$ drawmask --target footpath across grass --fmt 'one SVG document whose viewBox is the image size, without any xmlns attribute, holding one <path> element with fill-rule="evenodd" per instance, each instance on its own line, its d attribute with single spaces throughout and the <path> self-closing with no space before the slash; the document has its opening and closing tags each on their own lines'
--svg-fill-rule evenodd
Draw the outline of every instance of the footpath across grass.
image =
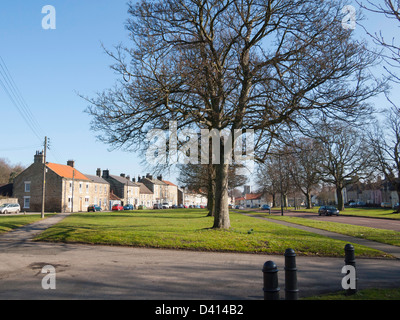
<svg viewBox="0 0 400 320">
<path fill-rule="evenodd" d="M 173 209 L 171 210 L 146 210 L 112 213 L 80 213 L 72 214 L 56 225 L 48 229 L 35 239 L 41 241 L 79 243 L 110 245 L 208 251 L 277 254 L 283 254 L 288 247 L 294 249 L 298 255 L 343 257 L 345 242 L 318 235 L 313 233 L 246 216 L 235 212 L 231 212 L 231 230 L 219 230 L 211 229 L 213 218 L 206 216 L 206 210 L 196 209 Z M 386 253 L 363 246 L 356 245 L 356 253 L 358 257 L 389 257 Z"/>
<path fill-rule="evenodd" d="M 0 234 L 11 231 L 15 229 L 35 222 L 41 220 L 41 215 L 39 214 L 25 215 L 21 214 L 19 215 L 10 215 L 12 216 L 2 215 L 0 217 Z M 49 217 L 48 213 L 45 217 Z"/>
<path fill-rule="evenodd" d="M 387 244 L 396 246 L 400 246 L 400 232 L 398 232 L 391 230 L 380 229 L 368 227 L 353 225 L 335 222 L 328 222 L 324 221 L 297 217 L 287 216 L 282 216 L 270 215 L 262 213 L 256 213 L 246 212 L 254 215 L 271 219 L 279 220 L 310 227 L 355 237 Z"/>
</svg>

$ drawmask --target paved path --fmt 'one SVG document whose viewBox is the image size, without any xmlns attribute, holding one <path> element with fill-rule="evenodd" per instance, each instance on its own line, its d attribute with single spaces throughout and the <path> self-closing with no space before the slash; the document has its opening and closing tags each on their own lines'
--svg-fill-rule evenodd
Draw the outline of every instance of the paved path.
<svg viewBox="0 0 400 320">
<path fill-rule="evenodd" d="M 0 299 L 105 299 L 198 300 L 259 300 L 263 299 L 261 266 L 268 260 L 273 260 L 278 266 L 281 297 L 284 297 L 284 257 L 249 254 L 216 253 L 103 246 L 78 245 L 35 242 L 31 241 L 31 237 L 64 218 L 67 214 L 61 214 L 0 236 Z M 343 258 L 297 257 L 298 276 L 300 292 L 300 297 L 341 290 Z M 400 260 L 357 259 L 357 267 L 359 288 L 376 287 L 400 287 Z M 41 272 L 44 265 L 53 265 L 56 269 L 56 290 L 44 290 L 41 284 L 44 276 Z"/>
<path fill-rule="evenodd" d="M 261 217 L 250 214 L 242 214 L 253 217 L 258 219 L 267 220 L 271 222 L 303 230 L 321 235 L 335 239 L 362 245 L 376 249 L 387 253 L 392 255 L 398 259 L 400 259 L 400 247 L 381 243 L 373 241 L 349 236 L 332 232 L 310 227 L 284 221 L 273 219 L 268 219 L 268 217 Z"/>
</svg>

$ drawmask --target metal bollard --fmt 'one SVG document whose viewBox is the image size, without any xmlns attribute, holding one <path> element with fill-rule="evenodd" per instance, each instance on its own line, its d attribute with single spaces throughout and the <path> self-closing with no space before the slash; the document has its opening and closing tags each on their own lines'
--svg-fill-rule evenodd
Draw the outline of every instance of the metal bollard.
<svg viewBox="0 0 400 320">
<path fill-rule="evenodd" d="M 278 282 L 278 269 L 276 264 L 272 261 L 268 261 L 264 264 L 263 268 L 264 282 L 264 289 L 263 287 L 264 295 L 264 300 L 279 300 L 279 292 L 280 290 Z"/>
<path fill-rule="evenodd" d="M 297 281 L 297 277 L 296 256 L 295 251 L 292 249 L 287 249 L 284 254 L 285 258 L 285 300 L 298 300 L 298 293 L 299 293 Z"/>
<path fill-rule="evenodd" d="M 347 244 L 344 249 L 345 251 L 345 265 L 353 266 L 354 268 L 355 269 L 356 269 L 355 252 L 354 246 L 350 244 Z M 346 293 L 348 295 L 352 295 L 356 293 L 357 291 L 357 276 L 355 280 L 356 285 L 356 289 L 348 289 Z"/>
</svg>

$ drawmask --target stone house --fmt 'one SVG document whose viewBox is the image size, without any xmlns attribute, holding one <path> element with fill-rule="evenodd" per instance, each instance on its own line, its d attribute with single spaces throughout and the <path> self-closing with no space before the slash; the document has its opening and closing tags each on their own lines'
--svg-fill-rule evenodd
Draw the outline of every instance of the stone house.
<svg viewBox="0 0 400 320">
<path fill-rule="evenodd" d="M 166 190 L 167 188 L 167 194 L 166 196 L 170 205 L 178 205 L 178 188 L 176 185 L 169 181 L 161 180 L 167 185 Z M 161 179 L 163 178 L 161 177 L 160 177 Z"/>
<path fill-rule="evenodd" d="M 140 190 L 140 186 L 136 183 L 130 180 L 130 177 L 123 174 L 119 176 L 109 174 L 109 170 L 103 170 L 102 178 L 108 182 L 110 186 L 110 188 L 114 195 L 115 195 L 122 200 L 121 203 L 123 205 L 131 204 L 135 206 L 139 205 L 140 197 L 139 198 Z M 97 169 L 97 175 L 99 175 L 100 169 Z"/>
<path fill-rule="evenodd" d="M 152 191 L 147 188 L 142 182 L 137 182 L 137 183 L 140 187 L 140 197 L 139 204 L 147 207 L 148 208 L 152 208 L 153 204 L 153 200 L 154 196 Z"/>
<path fill-rule="evenodd" d="M 157 177 L 160 179 L 154 179 L 152 175 L 148 174 L 147 175 L 142 177 L 143 178 L 138 177 L 138 182 L 140 182 L 144 184 L 153 194 L 153 205 L 156 204 L 160 204 L 168 202 L 169 204 L 169 199 L 167 198 L 168 194 L 168 186 L 164 181 L 163 183 L 162 178 L 161 176 Z"/>
<path fill-rule="evenodd" d="M 96 181 L 86 176 L 75 168 L 75 162 L 71 160 L 64 165 L 53 163 L 48 163 L 44 164 L 44 156 L 42 152 L 36 152 L 34 159 L 34 163 L 18 175 L 14 180 L 14 197 L 17 198 L 21 206 L 21 211 L 34 212 L 40 212 L 42 208 L 43 177 L 44 169 L 46 168 L 45 212 L 71 212 L 86 211 L 88 206 L 96 202 L 101 203 L 103 208 L 105 208 L 104 204 L 108 203 L 109 193 L 109 186 L 103 182 Z"/>
</svg>

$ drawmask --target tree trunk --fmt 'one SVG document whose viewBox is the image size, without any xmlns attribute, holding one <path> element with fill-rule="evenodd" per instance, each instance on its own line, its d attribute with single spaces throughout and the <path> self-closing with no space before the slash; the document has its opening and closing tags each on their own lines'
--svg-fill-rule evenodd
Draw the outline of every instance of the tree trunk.
<svg viewBox="0 0 400 320">
<path fill-rule="evenodd" d="M 208 166 L 208 175 L 209 173 L 208 182 L 208 199 L 207 208 L 209 212 L 208 211 L 208 216 L 210 216 L 214 217 L 215 215 L 215 164 L 214 166 L 211 162 Z"/>
<path fill-rule="evenodd" d="M 340 211 L 344 211 L 344 206 L 343 195 L 342 193 L 343 187 L 339 186 L 336 186 L 336 192 L 338 204 L 338 210 Z"/>
<path fill-rule="evenodd" d="M 215 164 L 216 171 L 215 190 L 215 208 L 214 223 L 213 228 L 222 229 L 229 229 L 230 227 L 229 210 L 228 203 L 229 205 L 228 186 L 228 172 L 229 164 Z"/>
<path fill-rule="evenodd" d="M 312 208 L 311 201 L 311 194 L 309 193 L 307 193 L 305 194 L 306 198 L 306 207 L 307 209 L 311 209 Z"/>
</svg>

